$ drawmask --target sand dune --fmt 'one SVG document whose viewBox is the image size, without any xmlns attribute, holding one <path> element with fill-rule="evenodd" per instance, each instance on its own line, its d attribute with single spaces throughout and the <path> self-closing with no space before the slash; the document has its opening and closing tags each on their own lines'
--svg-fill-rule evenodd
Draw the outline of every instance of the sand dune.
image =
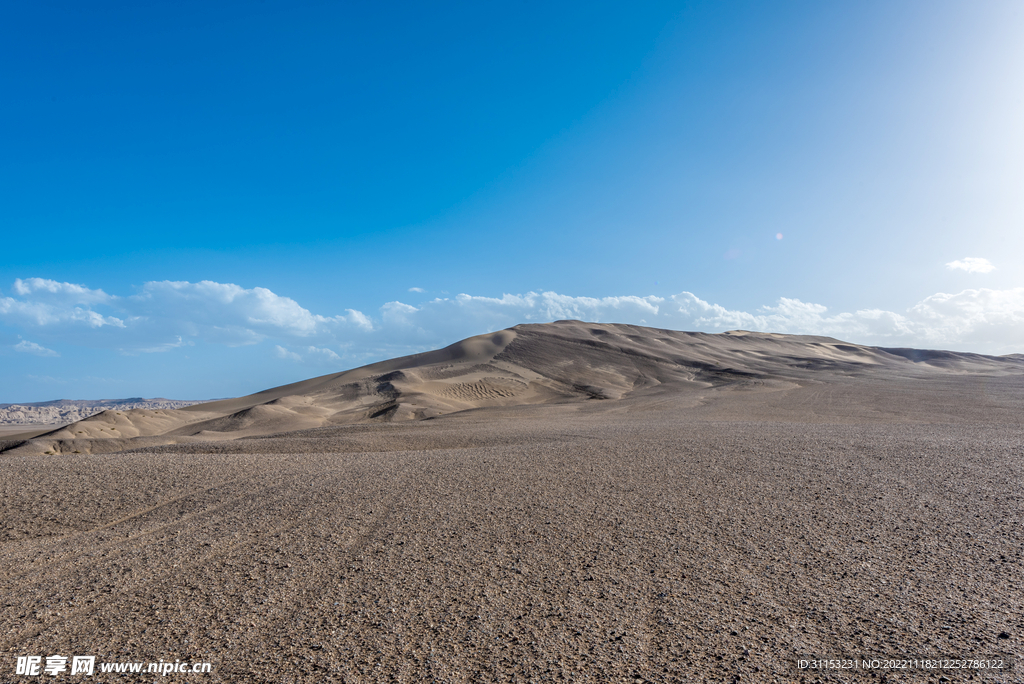
<svg viewBox="0 0 1024 684">
<path fill-rule="evenodd" d="M 0 455 L 0 653 L 0 681 L 32 682 L 14 675 L 17 656 L 92 655 L 101 663 L 210 662 L 212 673 L 178 678 L 206 682 L 634 682 L 664 684 L 681 682 L 1024 681 L 1024 516 L 1024 359 L 858 346 L 830 339 L 749 333 L 691 334 L 624 326 L 566 322 L 520 326 L 432 352 L 313 379 L 246 397 L 172 411 L 111 411 Z M 1014 670 L 799 671 L 798 658 L 985 659 Z M 141 678 L 97 672 L 89 681 L 122 682 Z"/>
<path fill-rule="evenodd" d="M 941 381 L 955 374 L 974 373 L 997 378 L 1024 374 L 1024 362 L 1017 358 L 939 351 L 866 347 L 824 337 L 733 331 L 720 334 L 690 333 L 622 325 L 561 321 L 553 324 L 525 325 L 464 340 L 443 349 L 387 361 L 274 388 L 246 397 L 193 405 L 177 410 L 109 410 L 15 446 L 17 453 L 101 453 L 142 446 L 253 437 L 333 425 L 420 420 L 466 410 L 502 406 L 573 403 L 596 400 L 638 399 L 661 391 L 689 397 L 697 405 L 713 400 L 724 391 L 792 392 L 811 389 L 822 382 L 848 382 L 875 378 Z M 847 410 L 850 417 L 871 407 L 854 403 Z"/>
</svg>

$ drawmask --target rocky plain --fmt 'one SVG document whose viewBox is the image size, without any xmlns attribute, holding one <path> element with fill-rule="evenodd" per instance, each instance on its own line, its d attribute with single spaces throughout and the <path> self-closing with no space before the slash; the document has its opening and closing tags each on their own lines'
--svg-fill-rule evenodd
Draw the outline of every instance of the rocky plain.
<svg viewBox="0 0 1024 684">
<path fill-rule="evenodd" d="M 0 681 L 40 681 L 17 673 L 18 657 L 92 655 L 98 665 L 89 682 L 162 681 L 167 677 L 100 672 L 101 663 L 210 662 L 210 673 L 169 675 L 170 679 L 209 682 L 1024 682 L 1024 358 L 859 346 L 832 339 L 735 331 L 717 335 L 566 321 L 501 330 L 439 350 L 316 378 L 246 397 L 173 409 L 110 410 L 40 435 L 11 436 L 0 445 L 2 543 L 0 547 Z"/>
</svg>

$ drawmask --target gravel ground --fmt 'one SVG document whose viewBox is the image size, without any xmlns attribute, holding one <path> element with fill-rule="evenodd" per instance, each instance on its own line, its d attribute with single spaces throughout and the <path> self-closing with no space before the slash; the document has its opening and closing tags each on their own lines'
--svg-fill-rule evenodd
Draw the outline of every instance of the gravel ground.
<svg viewBox="0 0 1024 684">
<path fill-rule="evenodd" d="M 15 677 L 17 656 L 96 655 L 97 662 L 210 661 L 211 674 L 170 675 L 170 679 L 204 682 L 681 682 L 1024 681 L 1024 539 L 1022 535 L 1024 431 L 1010 420 L 979 422 L 975 414 L 923 423 L 926 405 L 900 417 L 898 395 L 878 394 L 891 404 L 890 419 L 865 420 L 864 402 L 828 423 L 825 397 L 805 394 L 813 423 L 780 414 L 777 394 L 737 394 L 693 408 L 666 397 L 470 411 L 423 422 L 323 428 L 277 437 L 163 447 L 115 454 L 1 457 L 3 541 L 0 551 L 0 681 L 48 681 L 50 677 Z M 800 671 L 796 658 L 893 657 L 1000 657 L 1014 671 Z M 166 681 L 159 676 L 97 673 L 86 682 Z M 745 412 L 758 420 L 728 419 Z"/>
</svg>

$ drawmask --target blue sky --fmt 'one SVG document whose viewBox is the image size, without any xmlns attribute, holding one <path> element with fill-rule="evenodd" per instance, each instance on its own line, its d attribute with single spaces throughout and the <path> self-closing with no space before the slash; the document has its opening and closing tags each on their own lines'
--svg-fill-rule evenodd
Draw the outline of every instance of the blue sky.
<svg viewBox="0 0 1024 684">
<path fill-rule="evenodd" d="M 58 3 L 42 1 L 0 8 L 0 84 L 5 100 L 0 112 L 0 402 L 133 396 L 226 397 L 420 350 L 516 323 L 575 318 L 714 332 L 735 328 L 832 335 L 852 342 L 1004 353 L 1024 352 L 1024 5 L 1019 2 L 920 2 L 466 3 L 220 2 Z"/>
</svg>

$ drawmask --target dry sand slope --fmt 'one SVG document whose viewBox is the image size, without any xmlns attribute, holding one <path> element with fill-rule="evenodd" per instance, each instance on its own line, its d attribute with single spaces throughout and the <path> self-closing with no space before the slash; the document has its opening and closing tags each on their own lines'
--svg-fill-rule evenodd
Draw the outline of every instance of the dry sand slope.
<svg viewBox="0 0 1024 684">
<path fill-rule="evenodd" d="M 3 531 L 0 681 L 13 680 L 17 655 L 97 655 L 97 662 L 180 660 L 213 662 L 213 674 L 177 675 L 189 681 L 271 682 L 690 681 L 1024 681 L 1024 545 L 1021 522 L 1024 493 L 1024 363 L 1018 358 L 876 349 L 820 338 L 745 333 L 691 334 L 624 326 L 565 322 L 518 327 L 441 349 L 240 398 L 173 411 L 105 413 L 33 441 L 11 443 L 0 457 Z M 997 656 L 1014 671 L 800 672 L 794 662 L 799 657 Z M 97 674 L 91 681 L 152 681 L 160 678 Z"/>
</svg>

